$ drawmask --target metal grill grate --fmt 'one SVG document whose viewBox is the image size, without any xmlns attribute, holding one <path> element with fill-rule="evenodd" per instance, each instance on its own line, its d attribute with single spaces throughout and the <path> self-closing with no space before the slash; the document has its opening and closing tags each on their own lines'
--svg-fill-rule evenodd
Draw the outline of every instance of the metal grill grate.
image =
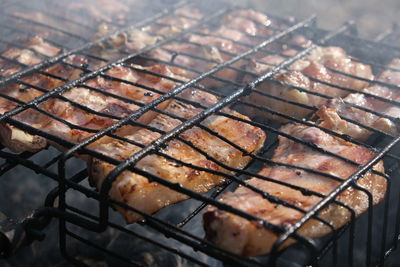
<svg viewBox="0 0 400 267">
<path fill-rule="evenodd" d="M 203 30 L 212 28 L 226 15 L 238 8 L 214 2 L 211 9 L 192 0 L 173 4 L 127 27 L 115 22 L 110 23 L 122 28 L 91 42 L 87 35 L 95 33 L 95 29 L 74 19 L 62 18 L 65 23 L 73 24 L 86 33 L 79 34 L 13 14 L 13 10 L 28 6 L 17 2 L 2 10 L 4 16 L 23 25 L 1 23 L 4 30 L 33 37 L 24 24 L 32 24 L 35 30 L 54 31 L 54 35 L 43 39 L 63 51 L 51 57 L 29 50 L 44 60 L 36 64 L 26 65 L 2 55 L 0 59 L 19 67 L 17 72 L 1 77 L 0 86 L 23 85 L 41 93 L 33 99 L 25 102 L 0 92 L 0 97 L 15 102 L 16 107 L 0 115 L 0 120 L 34 135 L 41 136 L 60 146 L 68 149 L 45 163 L 30 160 L 37 152 L 25 152 L 18 154 L 3 149 L 0 156 L 5 159 L 0 174 L 4 174 L 16 166 L 22 165 L 57 181 L 58 187 L 48 195 L 45 208 L 40 208 L 17 229 L 28 234 L 29 239 L 37 239 L 38 230 L 42 230 L 54 216 L 59 219 L 60 247 L 65 257 L 77 264 L 83 263 L 70 255 L 68 244 L 73 238 L 108 255 L 125 264 L 142 265 L 125 253 L 98 245 L 90 232 L 101 233 L 110 229 L 120 234 L 143 240 L 198 265 L 207 265 L 205 254 L 227 263 L 248 265 L 281 264 L 293 260 L 293 251 L 300 251 L 304 257 L 302 264 L 308 263 L 325 265 L 330 253 L 333 267 L 339 265 L 338 255 L 345 255 L 345 264 L 351 266 L 361 264 L 383 264 L 385 258 L 397 245 L 399 222 L 397 196 L 391 189 L 395 190 L 399 159 L 394 149 L 400 138 L 347 118 L 343 119 L 373 132 L 373 137 L 363 142 L 273 109 L 250 102 L 248 96 L 270 98 L 314 111 L 319 108 L 269 94 L 259 88 L 266 80 L 279 83 L 273 76 L 308 54 L 318 46 L 335 45 L 343 47 L 356 61 L 371 65 L 376 73 L 382 72 L 391 57 L 400 57 L 397 49 L 374 42 L 362 40 L 354 36 L 354 25 L 348 23 L 336 31 L 328 32 L 316 28 L 315 17 L 295 22 L 271 16 L 272 25 L 268 34 L 254 37 L 252 45 L 218 36 L 241 47 L 237 54 L 219 49 L 226 58 L 222 61 L 217 61 L 188 52 L 173 51 L 166 45 L 180 42 L 188 45 L 203 46 L 187 39 L 190 33 L 204 37 L 213 35 Z M 262 163 L 285 166 L 317 174 L 336 181 L 337 177 L 313 170 L 272 161 L 271 154 L 276 145 L 276 136 L 282 136 L 318 151 L 356 166 L 358 170 L 327 196 L 284 182 L 279 182 L 285 186 L 322 199 L 312 210 L 307 211 L 264 192 L 247 183 L 245 178 L 254 177 L 278 183 L 274 179 L 257 174 Z M 204 239 L 199 220 L 200 214 L 207 205 L 212 205 L 252 221 L 258 222 L 261 226 L 279 233 L 280 237 L 269 256 L 245 258 L 222 249 Z M 113 183 L 124 170 L 129 170 L 190 197 L 189 206 L 178 219 L 165 219 L 165 213 L 177 207 L 168 207 L 164 213 L 152 215 L 107 197 Z M 279 125 L 256 118 L 251 120 L 233 115 L 225 111 L 226 107 L 245 113 L 248 107 L 266 116 L 274 115 L 293 122 L 315 127 L 329 134 L 375 151 L 376 155 L 369 163 L 362 165 L 289 135 L 279 130 Z M 249 188 L 271 202 L 300 211 L 305 215 L 298 223 L 288 228 L 278 226 L 220 202 L 217 197 L 228 188 L 239 184 Z M 158 155 L 176 164 L 190 168 L 195 171 L 207 172 L 227 178 L 227 182 L 205 195 L 200 194 L 141 169 L 135 165 L 149 154 Z M 258 153 L 250 153 L 225 137 L 200 124 L 212 114 L 233 119 L 264 130 L 268 136 L 267 146 Z M 253 161 L 244 169 L 230 167 L 180 135 L 187 130 L 197 126 L 250 157 Z M 138 105 L 137 110 L 121 117 L 94 110 L 66 97 L 65 93 L 78 86 L 123 102 Z M 100 56 L 93 50 L 101 44 L 105 46 L 120 34 L 149 26 L 149 33 L 160 37 L 158 41 L 134 52 L 119 50 L 112 59 Z M 41 104 L 53 99 L 69 103 L 76 108 L 98 117 L 109 119 L 113 122 L 99 130 L 76 125 L 46 110 Z M 83 141 L 76 143 L 20 121 L 16 116 L 25 112 L 38 112 L 71 128 L 89 133 Z M 143 88 L 161 96 L 150 103 L 143 103 L 88 85 L 87 82 L 97 77 Z M 114 170 L 107 176 L 99 192 L 88 186 L 86 168 L 75 171 L 74 164 L 79 160 L 74 157 L 77 153 L 91 156 L 114 165 Z M 355 183 L 381 159 L 385 160 L 386 174 L 371 170 L 386 179 L 388 184 L 385 202 L 377 207 L 372 207 L 372 194 Z M 223 169 L 229 170 L 232 174 L 193 165 L 161 152 L 171 139 L 180 141 Z M 156 77 L 166 79 L 176 83 L 175 88 L 167 92 L 114 77 L 107 73 L 118 65 Z M 172 17 L 189 19 L 177 12 L 180 8 L 193 7 L 200 9 L 204 16 L 200 19 L 190 19 L 194 23 L 186 29 L 181 28 L 169 36 L 161 36 L 151 30 L 151 25 L 155 28 L 165 26 L 163 19 Z M 104 136 L 140 147 L 139 151 L 123 160 L 114 159 L 89 147 Z M 355 213 L 351 207 L 337 201 L 336 197 L 349 186 L 368 195 L 369 208 L 360 220 L 355 220 Z M 108 210 L 117 206 L 133 211 L 141 215 L 145 220 L 134 227 L 142 227 L 145 233 L 149 227 L 158 233 L 155 239 L 126 226 Z M 351 222 L 338 229 L 317 214 L 331 202 L 348 209 L 352 216 Z M 239 68 L 236 63 L 240 61 L 254 61 L 261 64 L 257 57 L 261 55 L 280 55 L 286 59 L 262 75 Z M 160 134 L 159 138 L 145 145 L 119 135 L 114 132 L 125 125 L 138 126 Z M 168 132 L 153 128 L 139 121 L 140 117 L 150 112 L 166 115 L 181 121 L 180 125 Z M 156 63 L 193 73 L 191 79 L 187 80 L 169 76 L 131 66 L 135 61 Z M 310 239 L 297 232 L 310 217 L 316 219 L 335 231 L 327 237 L 317 240 Z M 200 113 L 189 118 L 182 118 L 164 111 L 157 106 L 171 99 L 175 99 L 201 109 Z M 158 50 L 176 53 L 173 58 L 184 57 L 209 64 L 206 69 L 188 67 L 172 61 L 164 61 L 150 53 Z M 179 94 L 194 89 L 217 96 L 221 100 L 210 106 L 205 106 L 185 99 Z M 90 201 L 94 201 L 99 208 L 93 211 L 70 205 L 71 197 L 83 194 Z M 24 78 L 39 74 L 58 82 L 54 88 L 45 88 L 27 82 Z M 57 65 L 79 72 L 79 76 L 70 80 L 49 72 L 48 68 Z M 227 70 L 242 75 L 250 75 L 254 78 L 249 82 L 232 81 L 218 75 Z M 341 75 L 398 90 L 398 86 L 360 77 L 332 69 L 328 70 Z M 312 40 L 314 44 L 304 48 L 291 43 L 291 38 L 298 33 Z M 170 247 L 162 234 L 176 240 L 198 252 Z M 388 119 L 397 124 L 398 119 L 348 102 L 353 107 Z M 73 55 L 89 58 L 89 64 L 78 65 L 65 60 Z M 24 45 L 9 38 L 2 38 L 0 42 L 8 47 L 26 49 Z M 289 238 L 295 239 L 300 243 L 283 251 L 278 251 L 279 245 Z M 366 233 L 366 241 L 362 259 L 357 253 L 356 242 Z M 381 237 L 375 237 L 376 214 L 383 214 Z M 312 80 L 349 93 L 358 91 L 308 77 Z M 328 99 L 333 97 L 311 91 L 306 88 L 292 87 L 298 91 Z M 398 106 L 399 102 L 362 92 L 369 97 Z M 282 53 L 285 46 L 296 51 L 295 56 L 286 56 Z M 60 44 L 63 39 L 74 40 L 74 48 Z M 344 235 L 348 235 L 349 244 L 342 246 Z M 79 228 L 87 230 L 84 236 L 76 233 Z M 373 251 L 373 243 L 380 243 L 377 252 Z M 45 16 L 53 17 L 58 15 L 46 11 Z M 0 36 L 9 36 L 2 32 Z"/>
</svg>

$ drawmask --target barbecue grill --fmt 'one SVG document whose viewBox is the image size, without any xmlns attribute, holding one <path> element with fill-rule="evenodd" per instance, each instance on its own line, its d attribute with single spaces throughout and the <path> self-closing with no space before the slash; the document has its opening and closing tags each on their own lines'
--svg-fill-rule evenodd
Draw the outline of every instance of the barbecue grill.
<svg viewBox="0 0 400 267">
<path fill-rule="evenodd" d="M 394 38 L 397 34 L 390 32 L 375 42 L 357 38 L 355 25 L 350 22 L 333 31 L 318 29 L 315 17 L 299 20 L 269 15 L 271 23 L 269 36 L 255 36 L 256 45 L 236 42 L 243 50 L 236 54 L 222 51 L 226 58 L 221 63 L 195 54 L 178 52 L 174 55 L 213 64 L 207 69 L 191 69 L 171 61 L 164 61 L 148 53 L 156 49 L 166 49 L 165 45 L 175 42 L 189 43 L 188 34 L 208 35 L 202 29 L 216 27 L 223 16 L 243 7 L 218 1 L 160 1 L 160 9 L 140 7 L 147 11 L 108 21 L 111 31 L 100 37 L 96 35 L 98 29 L 87 21 L 91 16 L 83 11 L 72 16 L 63 7 L 63 3 L 44 2 L 40 4 L 5 1 L 1 6 L 0 48 L 2 52 L 9 47 L 26 48 L 21 40 L 41 34 L 44 40 L 63 50 L 60 54 L 50 57 L 39 55 L 43 60 L 35 65 L 25 65 L 1 55 L 0 60 L 19 67 L 18 72 L 0 77 L 1 88 L 14 84 L 40 91 L 41 95 L 25 103 L 0 92 L 0 97 L 15 102 L 18 106 L 0 116 L 0 120 L 33 135 L 44 137 L 57 147 L 65 147 L 59 152 L 51 146 L 36 152 L 15 153 L 5 148 L 0 151 L 1 163 L 0 174 L 2 178 L 15 174 L 17 169 L 28 169 L 53 181 L 54 189 L 43 196 L 44 204 L 21 218 L 0 217 L 0 252 L 2 257 L 10 257 L 22 247 L 36 240 L 43 240 L 46 229 L 56 218 L 60 251 L 67 260 L 78 265 L 91 265 L 79 256 L 82 251 L 88 251 L 99 260 L 110 264 L 131 265 L 153 264 L 158 258 L 167 258 L 171 255 L 179 257 L 189 265 L 218 265 L 222 262 L 231 265 L 297 266 L 310 264 L 314 266 L 367 266 L 384 265 L 385 261 L 397 247 L 400 227 L 400 206 L 398 173 L 400 160 L 398 143 L 400 136 L 393 136 L 355 121 L 347 120 L 374 133 L 365 143 L 316 125 L 306 120 L 292 117 L 269 108 L 249 102 L 247 97 L 253 95 L 277 100 L 308 109 L 313 113 L 318 108 L 271 95 L 259 89 L 259 85 L 268 80 L 274 82 L 274 75 L 305 56 L 318 46 L 332 45 L 342 47 L 357 61 L 371 65 L 375 74 L 381 73 L 392 58 L 400 57 L 400 48 L 379 41 Z M 272 114 L 293 122 L 316 127 L 327 133 L 376 152 L 376 156 L 366 164 L 358 166 L 358 170 L 348 179 L 343 181 L 329 196 L 288 185 L 304 194 L 320 197 L 320 202 L 311 210 L 305 211 L 302 220 L 290 227 L 277 228 L 268 222 L 224 204 L 217 199 L 221 194 L 240 185 L 251 188 L 245 179 L 252 177 L 269 180 L 257 174 L 263 164 L 280 165 L 270 159 L 277 142 L 277 136 L 282 136 L 306 146 L 310 144 L 281 132 L 278 123 L 246 114 L 248 108 L 257 110 L 257 114 Z M 144 60 L 179 68 L 194 74 L 191 80 L 181 80 L 146 71 L 147 74 L 172 80 L 180 84 L 151 103 L 141 106 L 137 111 L 123 117 L 117 117 L 92 110 L 63 96 L 65 92 L 78 85 L 99 93 L 105 92 L 84 83 L 99 76 L 111 80 L 116 80 L 106 72 L 116 66 L 127 66 L 136 60 Z M 201 214 L 209 204 L 258 223 L 262 227 L 276 231 L 280 236 L 269 255 L 257 257 L 243 257 L 227 251 L 204 239 Z M 163 114 L 157 105 L 169 99 L 185 100 L 178 94 L 191 89 L 203 91 L 219 97 L 219 101 L 214 105 L 207 107 L 197 103 L 188 103 L 202 109 L 202 113 L 190 118 L 178 118 L 182 123 L 170 132 L 162 132 L 159 139 L 145 146 L 115 134 L 120 126 L 129 125 L 155 130 L 137 120 L 149 111 Z M 125 170 L 140 174 L 155 182 L 187 195 L 190 199 L 166 208 L 155 214 L 148 214 L 136 208 L 107 197 L 112 183 Z M 149 154 L 156 154 L 182 166 L 223 176 L 228 181 L 205 194 L 200 194 L 138 168 L 135 163 Z M 186 29 L 181 28 L 171 35 L 161 36 L 157 42 L 132 53 L 119 49 L 110 59 L 93 52 L 93 48 L 107 43 L 120 34 L 155 25 L 163 25 L 162 19 L 170 17 L 193 20 L 193 25 Z M 260 128 L 266 132 L 268 140 L 259 153 L 249 153 L 200 123 L 213 114 L 228 117 Z M 251 161 L 245 169 L 230 168 L 179 135 L 191 127 L 199 127 L 251 157 Z M 114 120 L 113 124 L 100 130 L 82 128 L 54 115 L 41 108 L 40 104 L 50 99 L 59 99 L 89 113 Z M 81 142 L 74 143 L 18 120 L 15 116 L 27 110 L 34 110 L 71 127 L 93 134 Z M 161 149 L 174 139 L 183 142 L 222 168 L 230 170 L 231 174 L 196 166 L 164 154 Z M 141 150 L 122 162 L 87 147 L 104 136 L 139 146 Z M 296 56 L 286 56 L 284 62 L 274 66 L 266 73 L 259 75 L 237 67 L 234 63 L 253 60 L 256 53 L 267 55 L 281 54 L 284 47 L 294 49 Z M 99 192 L 88 184 L 88 173 L 84 162 L 77 154 L 91 156 L 116 166 L 107 178 Z M 373 206 L 371 193 L 357 185 L 356 181 L 370 170 L 386 179 L 388 185 L 385 200 L 377 206 Z M 337 196 L 350 186 L 365 193 L 369 200 L 369 209 L 357 219 L 351 207 L 337 201 Z M 328 222 L 318 217 L 318 212 L 329 204 L 342 206 L 352 214 L 351 221 L 338 230 Z M 310 217 L 320 221 L 333 231 L 326 236 L 318 239 L 311 239 L 297 232 Z M 49 89 L 30 84 L 23 78 L 38 74 L 61 81 L 62 85 Z M 69 80 L 46 72 L 46 68 L 57 64 L 78 70 L 79 78 Z M 140 214 L 144 220 L 128 227 L 114 208 L 122 207 Z M 225 79 L 217 74 L 225 70 L 255 77 L 251 82 L 242 83 Z M 204 15 L 202 19 L 188 18 L 176 11 L 186 7 L 198 8 Z M 289 43 L 290 37 L 300 34 L 309 38 L 314 44 L 305 48 Z M 65 60 L 71 55 L 80 55 L 89 58 L 90 65 L 76 65 Z M 252 117 L 248 120 L 226 113 L 225 106 Z M 284 201 L 263 193 L 264 198 L 279 205 L 290 206 Z M 385 174 L 371 169 L 382 158 L 385 165 Z M 290 237 L 298 242 L 283 250 L 277 249 Z M 316 93 L 302 87 L 296 90 L 328 99 L 333 97 Z M 133 100 L 108 93 L 109 97 L 136 104 Z M 39 12 L 43 17 L 25 16 L 15 12 L 21 10 L 31 14 Z M 350 92 L 354 90 L 327 83 L 330 87 Z M 367 79 L 371 83 L 379 83 L 397 90 L 397 86 Z M 399 119 L 383 114 L 376 114 L 397 123 Z M 398 102 L 367 95 L 398 106 Z M 335 70 L 330 70 L 348 77 L 363 79 Z M 217 87 L 207 86 L 208 82 L 219 83 Z M 33 174 L 29 179 L 34 183 L 37 178 Z M 118 80 L 129 85 L 130 81 Z M 147 255 L 147 262 L 140 255 Z M 46 3 L 52 7 L 45 10 Z M 51 24 L 56 18 L 59 23 Z M 105 22 L 101 19 L 96 25 Z M 156 89 L 146 88 L 158 93 Z M 77 243 L 81 249 L 76 251 Z M 331 153 L 332 157 L 341 157 Z"/>
</svg>

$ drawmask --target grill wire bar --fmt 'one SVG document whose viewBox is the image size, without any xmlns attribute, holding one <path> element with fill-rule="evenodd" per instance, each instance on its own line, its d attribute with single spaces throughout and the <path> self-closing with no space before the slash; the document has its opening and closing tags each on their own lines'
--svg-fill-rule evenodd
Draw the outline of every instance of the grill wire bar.
<svg viewBox="0 0 400 267">
<path fill-rule="evenodd" d="M 196 84 L 205 78 L 211 77 L 218 79 L 213 74 L 224 68 L 236 69 L 230 65 L 257 51 L 265 51 L 264 47 L 293 32 L 300 31 L 299 29 L 312 26 L 313 18 L 301 22 L 261 43 L 257 46 L 218 65 L 188 82 L 183 82 L 177 87 L 154 102 L 123 118 L 113 117 L 117 120 L 115 124 L 95 134 L 83 142 L 75 144 L 57 137 L 18 121 L 11 117 L 29 108 L 41 111 L 37 104 L 49 98 L 54 97 L 68 101 L 61 93 L 91 78 L 99 76 L 112 78 L 103 73 L 107 69 L 124 62 L 143 53 L 159 47 L 166 43 L 177 40 L 202 25 L 209 19 L 220 16 L 229 10 L 218 12 L 189 30 L 181 32 L 177 35 L 163 40 L 134 54 L 129 54 L 122 59 L 94 71 L 82 68 L 85 74 L 79 79 L 71 81 L 64 80 L 66 84 L 51 91 L 28 103 L 21 103 L 20 107 L 2 116 L 2 120 L 27 131 L 48 138 L 70 149 L 58 157 L 40 166 L 29 160 L 35 153 L 27 153 L 23 156 L 1 151 L 1 157 L 6 158 L 8 163 L 1 171 L 5 172 L 17 164 L 21 164 L 55 179 L 59 182 L 60 186 L 54 192 L 59 198 L 60 204 L 59 208 L 46 209 L 47 217 L 60 217 L 60 243 L 65 256 L 74 261 L 75 259 L 67 255 L 66 235 L 76 239 L 91 246 L 97 245 L 77 235 L 67 229 L 66 222 L 77 224 L 82 227 L 101 232 L 108 227 L 116 228 L 120 231 L 128 231 L 127 229 L 110 222 L 108 211 L 110 206 L 114 205 L 121 206 L 138 213 L 147 219 L 145 223 L 162 233 L 166 234 L 196 249 L 214 257 L 237 264 L 262 264 L 258 259 L 246 259 L 222 250 L 182 229 L 188 222 L 208 204 L 212 204 L 220 208 L 252 220 L 258 220 L 258 218 L 252 217 L 228 206 L 224 206 L 214 199 L 227 187 L 228 183 L 220 187 L 212 197 L 206 197 L 198 194 L 133 167 L 135 163 L 148 154 L 153 153 L 167 157 L 156 149 L 173 138 L 183 141 L 178 135 L 192 126 L 201 127 L 200 121 L 213 114 L 240 119 L 225 113 L 221 109 L 228 105 L 252 105 L 239 99 L 246 94 L 257 93 L 269 96 L 255 88 L 266 79 L 272 79 L 273 75 L 282 69 L 286 69 L 292 63 L 314 49 L 315 45 L 300 52 L 295 57 L 287 58 L 285 62 L 246 85 L 236 83 L 234 93 L 225 95 L 220 93 L 221 99 L 216 105 L 209 107 L 201 107 L 204 111 L 198 115 L 188 120 L 182 120 L 182 124 L 169 133 L 161 132 L 162 137 L 149 146 L 144 147 L 130 158 L 122 162 L 108 157 L 86 148 L 88 144 L 92 143 L 105 135 L 130 143 L 133 142 L 110 133 L 115 129 L 125 124 L 140 125 L 134 120 L 149 109 L 163 114 L 162 110 L 157 110 L 156 105 L 170 98 L 182 100 L 175 95 L 187 88 L 192 87 L 207 91 L 207 89 Z M 125 169 L 141 174 L 159 183 L 186 194 L 203 202 L 193 213 L 176 226 L 172 225 L 134 208 L 111 200 L 107 197 L 112 181 Z M 276 250 L 282 242 L 289 237 L 298 238 L 302 243 L 307 244 L 314 253 L 318 253 L 315 242 L 296 233 L 300 226 L 309 218 L 318 219 L 333 230 L 335 229 L 327 222 L 318 217 L 318 211 L 328 204 L 333 203 L 344 206 L 344 203 L 336 202 L 335 197 L 342 191 L 350 186 L 358 190 L 363 190 L 367 194 L 371 194 L 353 183 L 372 167 L 382 157 L 397 157 L 389 154 L 389 150 L 399 142 L 399 136 L 382 149 L 378 149 L 372 146 L 328 130 L 321 128 L 320 129 L 351 142 L 372 148 L 379 153 L 373 160 L 363 166 L 359 166 L 359 170 L 343 183 L 333 192 L 327 196 L 320 194 L 321 202 L 311 211 L 305 212 L 302 220 L 293 227 L 286 229 L 276 228 L 267 222 L 263 222 L 264 227 L 274 229 L 282 233 L 280 240 L 275 244 L 274 251 L 269 259 L 270 263 L 274 263 L 282 252 Z M 86 172 L 79 178 L 67 179 L 67 169 L 66 164 L 76 152 L 88 154 L 116 165 L 115 169 L 107 178 L 100 193 L 95 192 L 79 184 L 86 176 Z M 67 204 L 65 194 L 70 189 L 75 189 L 99 201 L 100 207 L 99 216 L 94 216 Z M 37 65 L 25 69 L 21 72 L 3 79 L 0 84 L 5 84 L 14 81 L 24 84 L 20 77 L 39 71 L 42 75 L 50 75 L 42 69 L 55 63 L 66 64 L 61 60 L 70 55 L 83 52 L 87 47 L 82 47 L 45 60 Z M 336 240 L 349 229 L 349 242 L 353 243 L 355 234 L 354 211 L 348 206 L 352 218 L 350 224 L 335 232 L 331 242 L 329 242 L 321 252 L 321 256 L 316 263 L 333 247 L 333 259 L 337 260 L 338 246 Z M 339 36 L 351 29 L 352 25 L 346 24 L 345 26 L 321 39 L 317 44 L 322 45 L 326 42 Z M 246 186 L 246 183 L 241 181 L 238 174 L 258 177 L 250 171 L 233 169 L 238 175 L 217 174 L 226 177 L 230 180 Z M 367 250 L 371 250 L 372 235 L 371 237 L 373 212 L 371 202 L 367 212 L 368 218 L 368 239 Z M 269 132 L 273 132 L 299 142 L 291 136 L 287 136 L 273 128 L 264 124 L 241 119 L 251 125 L 257 126 Z M 385 250 L 386 234 L 381 241 L 381 264 L 393 248 Z M 184 253 L 176 250 L 171 251 L 201 266 L 206 264 Z M 98 249 L 113 256 L 134 264 L 139 264 L 101 247 L 97 246 Z M 251 154 L 254 161 L 260 161 L 274 164 L 278 164 L 265 157 Z M 387 233 L 387 215 L 389 211 L 389 202 L 386 198 L 384 211 L 385 215 L 384 233 Z M 48 172 L 47 167 L 58 162 L 58 174 Z M 349 245 L 349 265 L 353 266 L 353 245 Z M 284 205 L 289 205 L 280 200 L 273 199 L 263 193 L 263 197 Z M 398 231 L 400 222 L 396 221 L 396 234 L 393 241 L 397 244 Z M 265 107 L 256 106 L 256 108 L 272 113 L 279 113 Z M 390 180 L 388 176 L 381 173 L 388 182 L 388 198 L 390 195 Z M 288 117 L 293 121 L 311 126 L 308 122 Z M 367 266 L 371 265 L 372 253 L 367 253 Z M 207 154 L 191 144 L 185 143 L 202 153 Z M 360 125 L 374 132 L 381 133 L 378 129 L 373 129 Z M 166 246 L 159 242 L 155 242 L 159 246 L 169 250 Z M 151 19 L 143 24 L 140 21 L 137 25 L 151 24 Z M 385 101 L 395 105 L 400 103 L 383 99 Z M 211 160 L 224 167 L 217 159 Z M 318 195 L 317 191 L 304 193 Z M 304 88 L 297 89 L 312 94 Z M 74 103 L 80 108 L 85 110 L 84 106 Z M 161 14 L 165 16 L 168 12 L 165 9 Z M 337 177 L 324 175 L 333 180 Z M 63 119 L 53 118 L 67 124 Z M 115 34 L 100 39 L 103 41 Z M 144 235 L 139 238 L 149 241 Z M 95 113 L 95 111 L 86 108 L 88 112 Z M 129 27 L 122 31 L 128 31 L 133 28 Z M 34 86 L 25 82 L 26 86 L 34 87 Z M 268 180 L 268 176 L 258 178 Z M 374 112 L 381 117 L 385 115 Z M 197 168 L 199 170 L 211 172 L 211 171 Z M 342 89 L 351 92 L 347 87 Z M 159 19 L 160 14 L 153 17 Z M 178 162 L 175 158 L 168 159 Z M 131 230 L 128 234 L 135 235 Z M 370 203 L 373 198 L 369 195 Z M 0 97 L 7 97 L 3 93 Z M 339 86 L 328 85 L 336 88 Z M 37 86 L 37 90 L 43 90 Z M 208 91 L 216 94 L 216 91 Z M 190 168 L 196 169 L 196 165 Z M 69 124 L 70 127 L 77 127 Z M 202 127 L 206 132 L 207 128 Z M 284 102 L 288 100 L 280 99 Z M 314 110 L 312 106 L 309 110 Z M 280 115 L 285 117 L 285 113 Z M 388 117 L 392 120 L 396 118 Z M 237 148 L 234 144 L 229 144 Z M 214 135 L 218 135 L 209 131 Z"/>
</svg>

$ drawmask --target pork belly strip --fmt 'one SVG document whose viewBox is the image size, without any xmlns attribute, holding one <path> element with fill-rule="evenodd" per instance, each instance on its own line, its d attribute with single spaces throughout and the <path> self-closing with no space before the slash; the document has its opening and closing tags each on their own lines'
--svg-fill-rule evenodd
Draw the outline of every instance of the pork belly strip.
<svg viewBox="0 0 400 267">
<path fill-rule="evenodd" d="M 123 171 L 113 184 L 109 194 L 112 199 L 125 203 L 144 212 L 151 214 L 165 207 L 188 198 L 187 196 L 155 182 L 151 182 L 145 177 L 129 171 Z M 223 182 L 225 178 L 205 171 L 199 171 L 184 165 L 179 164 L 160 155 L 151 154 L 146 156 L 135 164 L 137 168 L 158 176 L 173 183 L 179 183 L 184 187 L 199 193 L 204 193 Z M 235 143 L 250 153 L 256 153 L 261 147 L 266 137 L 262 130 L 240 121 L 217 115 L 213 115 L 204 120 L 201 124 L 222 136 Z M 245 167 L 251 158 L 216 136 L 198 127 L 194 127 L 181 133 L 180 137 L 191 142 L 197 147 L 228 166 L 240 169 Z M 174 138 L 163 148 L 159 151 L 185 163 L 215 171 L 230 173 L 214 162 L 208 159 L 193 148 Z M 140 150 L 139 146 L 120 141 L 113 140 L 108 136 L 89 147 L 115 159 L 124 160 Z M 95 158 L 93 158 L 89 168 L 90 180 L 99 190 L 104 180 L 115 166 Z M 191 118 L 204 110 L 177 100 L 172 100 L 165 110 L 168 114 L 175 115 L 185 119 Z M 209 106 L 217 102 L 217 97 L 201 91 L 189 90 L 179 96 L 205 106 Z M 160 114 L 148 125 L 166 132 L 171 130 L 183 122 L 164 114 Z M 142 129 L 131 135 L 124 137 L 146 146 L 158 138 L 162 134 L 146 129 Z M 128 223 L 133 223 L 141 219 L 141 216 L 134 212 L 118 208 Z M 248 118 L 227 108 L 223 111 L 239 118 L 246 119 Z"/>
<path fill-rule="evenodd" d="M 268 230 L 253 222 L 228 212 L 210 206 L 204 215 L 204 226 L 206 233 L 206 238 L 226 250 L 245 256 L 254 256 L 270 252 L 272 246 L 279 236 L 275 231 Z M 279 145 L 274 154 L 273 161 L 310 169 L 335 176 L 344 180 L 351 176 L 357 169 L 357 167 L 340 159 L 324 154 L 284 137 L 279 137 Z M 303 213 L 294 209 L 268 201 L 259 194 L 243 186 L 239 186 L 235 191 L 226 193 L 221 197 L 220 201 L 233 207 L 276 225 L 291 227 L 303 217 Z M 349 143 L 325 133 L 317 128 L 296 124 L 290 124 L 280 128 L 283 132 L 360 164 L 364 164 L 374 157 L 374 153 L 365 148 Z M 258 173 L 269 178 L 327 195 L 338 187 L 340 183 L 326 177 L 294 168 L 279 166 L 267 166 Z M 307 211 L 313 208 L 322 199 L 314 195 L 304 195 L 299 191 L 273 182 L 252 177 L 247 183 L 271 195 Z M 379 203 L 384 197 L 386 190 L 386 179 L 374 173 L 369 172 L 357 181 L 358 185 L 371 192 L 373 199 L 373 205 Z M 347 205 L 352 208 L 357 216 L 368 208 L 368 199 L 365 193 L 350 187 L 337 196 L 336 200 Z M 331 223 L 335 228 L 341 227 L 351 219 L 351 213 L 340 205 L 331 204 L 318 213 L 320 217 Z M 315 219 L 309 219 L 297 232 L 301 235 L 312 238 L 318 238 L 330 232 L 330 228 Z M 384 172 L 382 161 L 373 166 L 375 170 Z M 293 238 L 284 243 L 283 247 L 295 242 Z"/>
<path fill-rule="evenodd" d="M 331 129 L 343 134 L 346 134 L 360 140 L 365 140 L 373 133 L 362 127 L 340 118 L 342 117 L 359 122 L 366 126 L 374 128 L 384 132 L 390 135 L 397 135 L 399 132 L 399 125 L 391 119 L 379 116 L 367 111 L 361 110 L 346 103 L 353 104 L 382 114 L 391 116 L 395 119 L 400 117 L 400 107 L 390 103 L 381 101 L 373 97 L 367 96 L 361 93 L 355 93 L 349 95 L 343 99 L 338 98 L 329 101 L 316 112 L 321 121 L 320 126 Z M 400 102 L 400 90 L 376 84 L 364 89 L 363 92 L 387 99 Z M 380 74 L 378 81 L 400 86 L 400 73 L 394 69 L 400 70 L 400 59 L 393 59 L 386 70 Z"/>
<path fill-rule="evenodd" d="M 278 82 L 266 81 L 257 87 L 257 89 L 266 93 L 291 101 L 313 107 L 319 107 L 326 103 L 329 99 L 298 90 L 290 86 L 298 87 L 313 92 L 331 97 L 343 97 L 349 94 L 349 92 L 318 82 L 313 79 L 338 86 L 360 91 L 368 86 L 368 82 L 331 71 L 331 69 L 366 79 L 373 79 L 373 75 L 370 66 L 351 60 L 350 56 L 341 48 L 337 47 L 317 47 L 305 58 L 297 61 L 290 66 L 288 70 L 283 71 L 275 75 L 274 79 Z M 278 112 L 298 118 L 303 118 L 312 112 L 312 110 L 296 105 L 280 101 L 269 97 L 254 93 L 248 97 L 248 101 L 257 105 L 266 106 Z M 274 66 L 284 61 L 284 57 L 277 55 L 270 55 L 248 65 L 246 69 L 256 74 L 264 74 Z M 261 116 L 267 116 L 282 122 L 288 121 L 277 115 L 271 115 L 263 113 Z M 293 56 L 296 51 L 292 49 L 284 52 L 287 56 Z M 259 111 L 250 108 L 249 111 L 257 114 Z M 309 44 L 303 42 L 303 48 Z"/>
</svg>

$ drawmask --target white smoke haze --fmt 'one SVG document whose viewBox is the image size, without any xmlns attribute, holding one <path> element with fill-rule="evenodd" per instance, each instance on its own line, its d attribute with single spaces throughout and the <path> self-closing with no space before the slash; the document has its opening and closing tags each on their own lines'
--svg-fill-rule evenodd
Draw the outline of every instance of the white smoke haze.
<svg viewBox="0 0 400 267">
<path fill-rule="evenodd" d="M 344 0 L 282 0 L 278 1 L 272 0 L 262 1 L 264 0 L 249 0 L 258 10 L 268 12 L 274 14 L 301 17 L 305 17 L 311 14 L 316 14 L 318 18 L 318 25 L 323 28 L 328 29 L 334 29 L 342 25 L 344 21 L 353 20 L 357 23 L 360 37 L 373 37 L 382 32 L 382 30 L 392 27 L 393 23 L 397 23 L 398 19 L 398 12 L 400 8 L 400 2 L 395 0 L 354 0 L 350 1 Z"/>
</svg>

